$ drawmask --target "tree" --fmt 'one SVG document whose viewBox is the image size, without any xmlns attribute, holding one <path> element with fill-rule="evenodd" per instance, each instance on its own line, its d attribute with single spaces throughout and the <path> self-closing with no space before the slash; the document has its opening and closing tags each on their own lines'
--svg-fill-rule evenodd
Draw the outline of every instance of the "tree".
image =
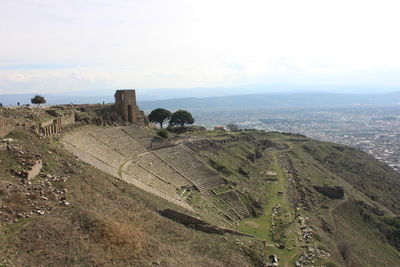
<svg viewBox="0 0 400 267">
<path fill-rule="evenodd" d="M 148 117 L 150 122 L 157 123 L 159 123 L 161 128 L 163 128 L 163 123 L 171 117 L 171 112 L 165 109 L 161 108 L 157 108 L 150 113 Z"/>
<path fill-rule="evenodd" d="M 193 118 L 191 113 L 185 110 L 179 110 L 173 113 L 169 122 L 170 125 L 175 126 L 173 125 L 178 125 L 182 127 L 182 128 L 187 124 L 193 124 L 194 122 L 194 118 Z"/>
<path fill-rule="evenodd" d="M 227 125 L 227 127 L 231 132 L 235 132 L 239 131 L 239 127 L 236 125 L 232 123 L 231 123 Z"/>
<path fill-rule="evenodd" d="M 35 95 L 31 100 L 31 103 L 34 104 L 38 104 L 38 105 L 46 103 L 46 101 L 44 97 L 39 95 Z"/>
</svg>

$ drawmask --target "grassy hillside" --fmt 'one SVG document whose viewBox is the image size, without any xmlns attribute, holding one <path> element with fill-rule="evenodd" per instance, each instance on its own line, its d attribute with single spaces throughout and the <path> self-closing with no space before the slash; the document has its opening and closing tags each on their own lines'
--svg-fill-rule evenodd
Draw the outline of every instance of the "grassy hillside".
<svg viewBox="0 0 400 267">
<path fill-rule="evenodd" d="M 14 139 L 13 146 L 19 146 L 24 154 L 42 154 L 44 167 L 42 174 L 28 183 L 11 174 L 11 170 L 18 169 L 18 155 L 8 150 L 0 151 L 1 169 L 1 181 L 0 199 L 1 203 L 0 246 L 0 265 L 5 266 L 152 266 L 156 265 L 167 266 L 249 266 L 256 265 L 262 260 L 258 243 L 245 237 L 213 235 L 193 230 L 159 215 L 156 209 L 172 206 L 125 183 L 107 175 L 79 161 L 63 150 L 57 140 L 44 140 L 22 131 L 16 131 L 7 136 Z M 65 197 L 69 205 L 60 205 L 60 198 L 55 198 L 53 193 L 61 189 L 66 192 Z M 48 174 L 52 177 L 69 177 L 65 182 L 47 178 Z M 37 207 L 44 211 L 43 216 L 35 212 Z"/>
<path fill-rule="evenodd" d="M 160 215 L 158 209 L 171 208 L 179 211 L 183 210 L 100 171 L 80 161 L 65 150 L 57 137 L 45 139 L 23 130 L 15 130 L 6 137 L 14 140 L 0 143 L 0 266 L 260 266 L 269 260 L 269 255 L 277 255 L 281 266 L 294 266 L 296 262 L 305 266 L 399 266 L 400 233 L 399 204 L 400 175 L 387 166 L 358 150 L 335 144 L 315 141 L 299 135 L 250 131 L 232 133 L 196 130 L 178 134 L 170 133 L 169 141 L 184 144 L 187 149 L 211 168 L 217 170 L 228 182 L 207 192 L 207 202 L 201 193 L 192 194 L 191 203 L 202 218 L 210 223 L 231 228 L 249 234 L 254 237 L 210 234 L 189 228 Z M 42 158 L 43 168 L 39 176 L 29 181 L 22 177 L 28 163 L 37 158 Z M 223 201 L 233 196 L 240 207 L 236 211 Z M 81 118 L 89 124 L 97 115 L 82 111 Z"/>
<path fill-rule="evenodd" d="M 186 138 L 192 140 L 186 144 L 205 160 L 217 162 L 211 165 L 224 173 L 235 189 L 243 192 L 256 201 L 258 207 L 263 207 L 262 212 L 258 209 L 255 218 L 246 219 L 238 228 L 243 231 L 254 235 L 272 245 L 266 248 L 267 253 L 275 253 L 287 264 L 291 264 L 307 251 L 322 250 L 329 253 L 330 257 L 321 256 L 321 260 L 315 259 L 315 264 L 335 266 L 377 266 L 381 265 L 396 266 L 400 264 L 400 258 L 398 253 L 400 233 L 398 211 L 400 197 L 396 193 L 400 185 L 400 175 L 387 166 L 361 151 L 340 145 L 312 140 L 300 135 L 249 131 L 236 133 L 188 133 Z M 299 216 L 308 219 L 307 227 L 311 229 L 312 237 L 304 242 L 300 237 L 306 234 L 296 222 Z M 318 188 L 338 188 L 344 192 L 343 197 L 331 198 L 317 191 Z M 276 172 L 277 182 L 268 181 L 268 171 Z M 275 249 L 275 244 L 283 244 L 285 248 Z M 279 211 L 275 212 L 278 205 Z"/>
</svg>

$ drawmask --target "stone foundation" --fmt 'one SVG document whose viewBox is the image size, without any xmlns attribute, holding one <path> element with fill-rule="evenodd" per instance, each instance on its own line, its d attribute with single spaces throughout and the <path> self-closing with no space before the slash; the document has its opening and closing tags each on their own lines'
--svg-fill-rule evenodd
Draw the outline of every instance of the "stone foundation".
<svg viewBox="0 0 400 267">
<path fill-rule="evenodd" d="M 31 168 L 28 172 L 27 170 L 27 174 L 26 178 L 29 180 L 37 176 L 40 172 L 42 168 L 42 160 L 40 159 L 39 158 Z"/>
</svg>

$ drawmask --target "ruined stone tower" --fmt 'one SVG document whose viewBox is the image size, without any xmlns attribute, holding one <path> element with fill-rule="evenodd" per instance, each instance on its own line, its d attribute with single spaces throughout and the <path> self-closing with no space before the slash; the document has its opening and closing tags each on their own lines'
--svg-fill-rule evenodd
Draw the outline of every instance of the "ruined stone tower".
<svg viewBox="0 0 400 267">
<path fill-rule="evenodd" d="M 135 90 L 128 89 L 130 90 L 117 90 L 115 94 L 115 105 L 117 113 L 121 116 L 122 120 L 133 123 L 136 123 L 138 120 L 138 108 L 136 104 L 136 99 Z"/>
</svg>

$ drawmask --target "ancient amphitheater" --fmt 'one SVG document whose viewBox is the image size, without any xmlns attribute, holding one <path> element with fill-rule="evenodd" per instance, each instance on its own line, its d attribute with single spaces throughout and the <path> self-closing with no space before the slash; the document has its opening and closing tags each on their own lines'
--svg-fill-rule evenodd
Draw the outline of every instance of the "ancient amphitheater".
<svg viewBox="0 0 400 267">
<path fill-rule="evenodd" d="M 161 138 L 151 135 L 145 130 L 135 126 L 113 127 L 101 127 L 87 126 L 74 131 L 63 138 L 63 143 L 65 147 L 83 161 L 107 173 L 123 180 L 159 197 L 189 210 L 193 210 L 183 197 L 185 190 L 196 190 L 204 192 L 227 182 L 217 173 L 208 167 L 185 147 L 181 145 L 175 145 L 165 141 Z"/>
</svg>

